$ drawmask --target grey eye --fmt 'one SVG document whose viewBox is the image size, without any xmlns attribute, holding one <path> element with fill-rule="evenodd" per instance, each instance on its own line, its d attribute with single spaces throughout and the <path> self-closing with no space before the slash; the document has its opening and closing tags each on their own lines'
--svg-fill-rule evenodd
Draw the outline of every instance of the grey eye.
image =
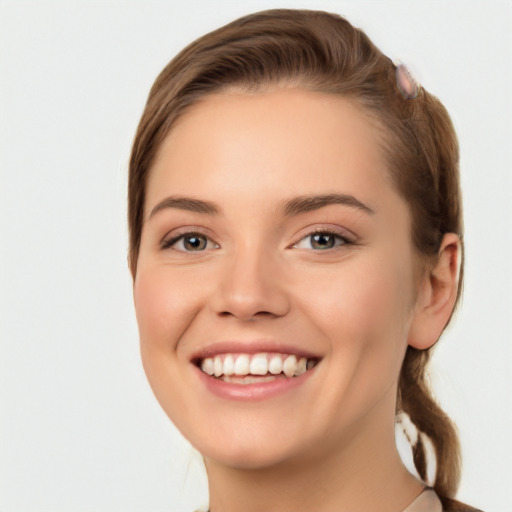
<svg viewBox="0 0 512 512">
<path fill-rule="evenodd" d="M 191 235 L 182 237 L 182 244 L 185 250 L 190 251 L 201 251 L 207 248 L 208 242 L 207 238 L 203 236 L 199 235 Z"/>
<path fill-rule="evenodd" d="M 319 232 L 308 235 L 298 242 L 295 246 L 296 248 L 305 249 L 320 250 L 318 251 L 324 250 L 333 249 L 345 244 L 349 242 L 341 236 L 337 234 L 326 232 Z"/>
<path fill-rule="evenodd" d="M 210 249 L 218 248 L 218 245 L 216 244 L 205 235 L 198 233 L 191 232 L 180 235 L 165 241 L 162 246 L 163 249 L 167 249 L 171 248 L 174 250 L 184 252 L 201 252 Z"/>
</svg>

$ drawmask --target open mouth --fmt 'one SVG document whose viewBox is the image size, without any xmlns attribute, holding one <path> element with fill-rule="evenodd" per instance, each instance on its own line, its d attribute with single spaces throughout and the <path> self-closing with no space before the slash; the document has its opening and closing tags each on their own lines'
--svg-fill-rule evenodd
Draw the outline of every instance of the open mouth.
<svg viewBox="0 0 512 512">
<path fill-rule="evenodd" d="M 196 365 L 206 374 L 225 382 L 240 384 L 248 384 L 268 382 L 278 379 L 288 379 L 300 376 L 316 366 L 319 360 L 298 356 L 292 354 L 274 353 L 238 354 L 227 353 L 209 357 L 202 358 L 195 361 Z"/>
</svg>

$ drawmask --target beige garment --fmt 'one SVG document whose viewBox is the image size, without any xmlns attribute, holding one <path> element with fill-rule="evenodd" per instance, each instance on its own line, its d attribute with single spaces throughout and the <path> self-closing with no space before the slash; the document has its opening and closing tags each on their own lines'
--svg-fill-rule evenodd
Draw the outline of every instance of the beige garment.
<svg viewBox="0 0 512 512">
<path fill-rule="evenodd" d="M 403 512 L 442 512 L 442 505 L 438 497 L 433 489 L 425 489 L 412 503 L 403 510 Z"/>
<path fill-rule="evenodd" d="M 434 490 L 430 489 L 425 489 L 408 507 L 402 511 L 405 512 L 442 512 L 442 505 Z M 196 512 L 205 512 L 209 509 L 207 508 L 197 510 Z"/>
</svg>

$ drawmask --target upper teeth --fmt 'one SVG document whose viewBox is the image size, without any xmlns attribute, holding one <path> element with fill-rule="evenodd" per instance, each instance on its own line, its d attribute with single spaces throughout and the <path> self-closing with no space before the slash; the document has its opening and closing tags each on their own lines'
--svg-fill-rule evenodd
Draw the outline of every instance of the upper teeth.
<svg viewBox="0 0 512 512">
<path fill-rule="evenodd" d="M 315 362 L 304 357 L 297 358 L 295 355 L 277 354 L 260 353 L 256 354 L 226 354 L 209 357 L 203 359 L 200 366 L 203 372 L 216 377 L 236 375 L 236 376 L 255 375 L 261 376 L 269 374 L 276 375 L 283 373 L 288 377 L 298 376 L 314 366 Z"/>
</svg>

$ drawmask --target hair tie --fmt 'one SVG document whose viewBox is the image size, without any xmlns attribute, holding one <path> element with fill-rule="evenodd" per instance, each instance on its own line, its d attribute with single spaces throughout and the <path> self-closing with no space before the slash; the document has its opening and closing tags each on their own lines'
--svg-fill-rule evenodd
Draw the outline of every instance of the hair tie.
<svg viewBox="0 0 512 512">
<path fill-rule="evenodd" d="M 433 488 L 437 472 L 437 460 L 436 451 L 431 439 L 427 434 L 418 430 L 417 426 L 413 423 L 408 413 L 401 411 L 396 415 L 396 425 L 401 431 L 408 443 L 411 450 L 411 458 L 414 451 L 420 443 L 425 456 L 425 473 L 424 477 L 421 476 L 413 462 L 412 472 L 417 474 L 420 479 L 424 479 L 425 483 Z"/>
<path fill-rule="evenodd" d="M 405 437 L 409 443 L 412 448 L 415 447 L 418 442 L 418 430 L 416 426 L 412 421 L 409 415 L 405 411 L 400 411 L 396 416 L 396 422 L 400 427 Z"/>
<path fill-rule="evenodd" d="M 414 77 L 406 65 L 401 63 L 396 66 L 395 73 L 396 80 L 397 86 L 400 92 L 404 98 L 409 99 L 413 99 L 417 97 L 420 90 L 420 86 L 418 81 Z"/>
</svg>

